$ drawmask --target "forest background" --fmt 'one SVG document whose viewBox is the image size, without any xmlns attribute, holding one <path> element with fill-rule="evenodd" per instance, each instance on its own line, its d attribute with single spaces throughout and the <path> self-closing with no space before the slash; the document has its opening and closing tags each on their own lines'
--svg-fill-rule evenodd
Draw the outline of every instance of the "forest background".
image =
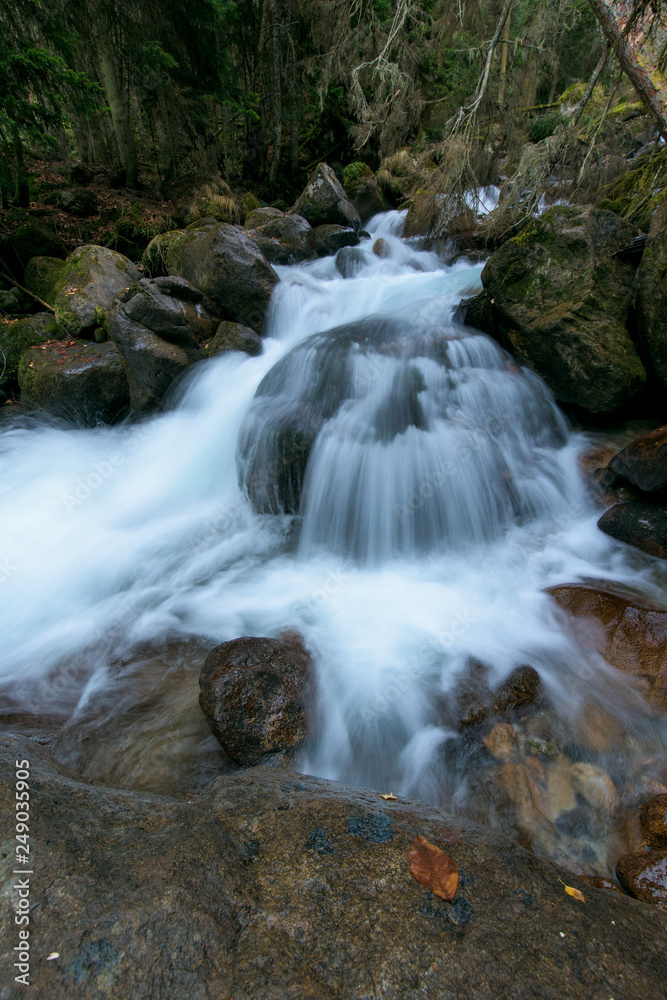
<svg viewBox="0 0 667 1000">
<path fill-rule="evenodd" d="M 446 218 L 456 216 L 464 190 L 514 177 L 515 200 L 543 196 L 557 164 L 588 189 L 600 187 L 600 160 L 642 143 L 656 123 L 632 87 L 595 13 L 600 0 L 243 0 L 146 0 L 141 4 L 115 0 L 0 0 L 0 187 L 3 209 L 26 208 L 65 181 L 45 174 L 44 163 L 57 163 L 70 184 L 85 183 L 94 175 L 112 190 L 128 190 L 166 209 L 207 181 L 231 221 L 241 221 L 238 192 L 250 191 L 268 203 L 289 207 L 319 161 L 325 160 L 348 182 L 365 171 L 377 172 L 389 205 L 404 202 L 407 186 L 385 180 L 402 171 L 389 160 L 407 147 L 422 171 L 410 188 L 441 192 L 455 200 Z M 659 31 L 663 22 L 660 0 L 637 0 L 626 5 L 629 14 Z M 147 238 L 170 224 L 169 210 L 146 215 L 131 207 Z M 115 204 L 116 219 L 106 226 L 113 247 L 128 224 L 128 203 Z M 665 164 L 651 164 L 650 195 L 656 192 Z M 637 203 L 626 197 L 622 210 L 637 213 Z"/>
</svg>

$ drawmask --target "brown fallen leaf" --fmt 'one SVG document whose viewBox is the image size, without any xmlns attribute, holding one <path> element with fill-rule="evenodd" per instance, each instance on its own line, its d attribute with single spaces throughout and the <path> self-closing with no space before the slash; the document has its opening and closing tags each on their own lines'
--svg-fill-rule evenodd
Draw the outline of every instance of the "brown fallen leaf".
<svg viewBox="0 0 667 1000">
<path fill-rule="evenodd" d="M 458 871 L 453 861 L 440 849 L 426 840 L 423 836 L 417 835 L 412 843 L 409 856 L 409 860 L 411 872 L 416 880 L 439 897 L 447 901 L 454 900 L 458 884 Z"/>
<path fill-rule="evenodd" d="M 568 894 L 579 901 L 585 905 L 587 905 L 583 893 L 579 890 L 573 887 L 567 885 L 559 879 L 563 885 L 567 894 Z"/>
<path fill-rule="evenodd" d="M 386 801 L 397 801 L 397 797 L 392 793 L 391 793 L 387 795 L 383 794 L 382 793 L 381 798 Z"/>
</svg>

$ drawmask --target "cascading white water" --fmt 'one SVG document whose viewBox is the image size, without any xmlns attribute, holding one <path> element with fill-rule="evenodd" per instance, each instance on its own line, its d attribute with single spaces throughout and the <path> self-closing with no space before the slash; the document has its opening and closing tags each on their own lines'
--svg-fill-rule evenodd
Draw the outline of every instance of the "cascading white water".
<svg viewBox="0 0 667 1000">
<path fill-rule="evenodd" d="M 203 648 L 239 636 L 301 631 L 316 660 L 318 697 L 315 730 L 301 767 L 314 773 L 428 798 L 464 803 L 468 794 L 465 769 L 451 749 L 462 740 L 450 727 L 447 704 L 456 680 L 472 658 L 488 665 L 497 681 L 525 662 L 537 668 L 556 712 L 569 724 L 593 696 L 619 716 L 643 720 L 634 747 L 663 748 L 661 730 L 645 719 L 640 699 L 603 663 L 588 664 L 566 634 L 543 588 L 560 582 L 602 578 L 655 594 L 659 579 L 655 561 L 623 549 L 595 528 L 597 513 L 587 496 L 576 465 L 583 439 L 572 435 L 540 380 L 518 367 L 490 339 L 459 327 L 453 318 L 460 298 L 478 289 L 481 267 L 464 262 L 446 268 L 435 254 L 414 250 L 396 235 L 403 216 L 390 213 L 371 221 L 371 231 L 385 240 L 391 256 L 377 257 L 367 239 L 358 250 L 354 277 L 342 278 L 332 258 L 279 271 L 264 351 L 257 359 L 234 354 L 195 366 L 169 411 L 140 425 L 84 430 L 49 423 L 5 426 L 0 434 L 0 689 L 7 707 L 69 717 L 68 732 L 108 733 L 107 755 L 147 758 L 175 730 L 158 785 L 168 791 L 170 767 L 199 767 L 206 750 L 199 719 L 181 730 L 171 712 L 198 713 L 196 681 Z M 289 422 L 308 429 L 304 481 L 277 489 L 271 471 L 280 435 Z M 187 677 L 183 703 L 169 702 L 167 688 L 182 671 Z M 195 643 L 191 665 L 163 651 L 186 640 Z M 281 512 L 286 490 L 296 506 L 303 487 L 299 518 Z M 124 781 L 138 780 L 144 763 L 121 770 Z M 145 706 L 153 722 L 135 721 L 137 706 Z M 255 514 L 238 478 L 264 511 Z M 99 762 L 95 774 L 108 778 L 114 768 Z M 130 751 L 133 718 L 140 751 Z"/>
</svg>

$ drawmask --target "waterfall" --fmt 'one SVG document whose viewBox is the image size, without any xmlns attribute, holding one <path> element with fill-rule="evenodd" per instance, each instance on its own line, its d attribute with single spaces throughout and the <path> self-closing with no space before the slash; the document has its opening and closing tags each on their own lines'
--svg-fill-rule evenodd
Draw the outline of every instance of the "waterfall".
<svg viewBox="0 0 667 1000">
<path fill-rule="evenodd" d="M 188 778 L 208 751 L 196 705 L 198 666 L 212 644 L 244 635 L 278 635 L 289 628 L 301 632 L 314 658 L 318 677 L 314 732 L 300 767 L 313 773 L 455 804 L 472 796 L 451 714 L 452 692 L 470 661 L 485 663 L 495 684 L 523 663 L 538 670 L 553 709 L 567 726 L 596 692 L 627 720 L 643 719 L 637 699 L 599 662 L 580 680 L 581 652 L 565 632 L 543 588 L 556 583 L 605 578 L 651 593 L 656 579 L 651 559 L 625 557 L 595 526 L 598 513 L 586 493 L 577 464 L 586 439 L 571 432 L 544 384 L 488 338 L 464 327 L 455 319 L 460 299 L 480 289 L 481 266 L 462 261 L 452 266 L 399 238 L 402 213 L 388 213 L 370 222 L 372 237 L 341 258 L 276 269 L 281 279 L 272 301 L 263 353 L 254 358 L 235 353 L 193 366 L 165 412 L 141 424 L 82 429 L 51 421 L 5 423 L 0 438 L 0 691 L 5 709 L 58 714 L 95 744 L 97 776 L 137 782 L 152 753 L 165 791 L 179 766 Z"/>
</svg>

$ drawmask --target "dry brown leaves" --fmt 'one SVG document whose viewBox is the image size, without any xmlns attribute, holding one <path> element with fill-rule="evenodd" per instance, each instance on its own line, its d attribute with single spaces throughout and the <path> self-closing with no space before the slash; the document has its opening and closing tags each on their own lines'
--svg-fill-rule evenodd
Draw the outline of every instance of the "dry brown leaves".
<svg viewBox="0 0 667 1000">
<path fill-rule="evenodd" d="M 423 836 L 417 835 L 412 843 L 409 856 L 410 869 L 415 879 L 437 896 L 447 901 L 452 901 L 455 896 L 458 884 L 458 871 L 453 861 L 442 851 L 436 846 L 427 841 Z"/>
</svg>

